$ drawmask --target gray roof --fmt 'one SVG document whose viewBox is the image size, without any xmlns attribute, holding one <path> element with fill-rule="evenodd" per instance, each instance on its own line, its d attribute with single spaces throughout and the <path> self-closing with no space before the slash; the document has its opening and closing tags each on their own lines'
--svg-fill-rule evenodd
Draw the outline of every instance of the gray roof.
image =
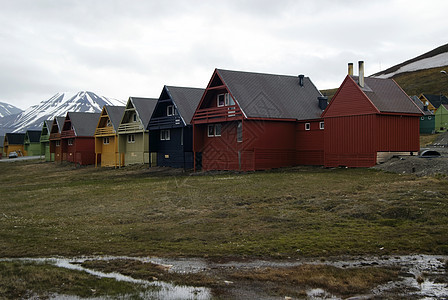
<svg viewBox="0 0 448 300">
<path fill-rule="evenodd" d="M 152 98 L 144 98 L 130 97 L 129 99 L 132 103 L 135 109 L 138 116 L 142 122 L 145 129 L 147 128 L 149 122 L 155 107 L 157 103 L 158 99 Z"/>
<path fill-rule="evenodd" d="M 125 106 L 114 106 L 106 105 L 104 106 L 115 131 L 117 131 L 123 115 L 125 108 Z"/>
<path fill-rule="evenodd" d="M 6 139 L 8 140 L 8 144 L 11 145 L 24 145 L 25 133 L 6 133 L 5 138 Z"/>
<path fill-rule="evenodd" d="M 448 99 L 446 96 L 439 94 L 440 95 L 424 94 L 426 93 L 422 94 L 436 109 L 442 104 L 448 104 Z"/>
<path fill-rule="evenodd" d="M 365 86 L 361 89 L 380 112 L 422 114 L 422 111 L 418 107 L 402 89 L 398 85 L 393 79 L 385 79 L 365 77 Z M 355 81 L 358 85 L 358 76 L 350 76 Z"/>
<path fill-rule="evenodd" d="M 25 139 L 31 143 L 36 143 L 40 142 L 41 130 L 27 130 L 25 136 Z M 27 136 L 28 138 L 27 140 L 26 138 Z"/>
<path fill-rule="evenodd" d="M 179 114 L 187 125 L 191 123 L 191 120 L 196 109 L 201 99 L 205 89 L 198 88 L 182 87 L 168 86 L 164 86 L 164 88 L 167 92 L 177 109 Z"/>
<path fill-rule="evenodd" d="M 92 136 L 93 138 L 98 122 L 99 118 L 101 114 L 99 113 L 77 112 L 68 112 L 67 114 L 74 129 L 76 136 Z"/>
<path fill-rule="evenodd" d="M 63 116 L 59 117 L 59 116 L 55 118 L 56 120 L 59 132 L 60 133 L 62 131 L 63 125 L 65 121 L 65 117 L 61 117 Z"/>
<path fill-rule="evenodd" d="M 410 97 L 413 102 L 417 105 L 424 114 L 425 115 L 433 115 L 433 112 L 427 109 L 425 112 L 424 107 L 424 105 L 420 99 L 419 98 L 419 97 L 414 95 Z"/>
<path fill-rule="evenodd" d="M 4 143 L 4 136 L 0 136 L 0 147 L 3 147 Z"/>
<path fill-rule="evenodd" d="M 280 75 L 257 73 L 225 70 L 217 69 L 217 72 L 246 117 L 251 118 L 274 118 L 306 120 L 311 119 L 320 118 L 322 111 L 319 107 L 318 97 L 323 96 L 308 77 L 304 77 L 303 82 L 303 86 L 299 86 L 299 76 Z"/>
</svg>

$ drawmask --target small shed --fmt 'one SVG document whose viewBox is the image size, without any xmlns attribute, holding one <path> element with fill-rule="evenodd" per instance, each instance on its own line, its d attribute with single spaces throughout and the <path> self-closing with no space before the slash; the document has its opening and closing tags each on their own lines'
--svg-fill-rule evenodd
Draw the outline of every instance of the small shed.
<svg viewBox="0 0 448 300">
<path fill-rule="evenodd" d="M 8 157 L 10 152 L 17 152 L 18 156 L 23 156 L 25 155 L 24 144 L 25 137 L 25 133 L 6 133 L 3 145 L 5 156 Z"/>
<path fill-rule="evenodd" d="M 195 110 L 199 103 L 205 89 L 185 87 L 164 86 L 153 113 L 148 126 L 150 137 L 150 152 L 157 153 L 157 158 L 156 162 L 158 166 L 164 166 L 178 168 L 191 169 L 194 167 L 193 162 L 194 158 L 193 151 L 193 135 L 191 121 Z"/>
<path fill-rule="evenodd" d="M 126 106 L 115 106 L 105 105 L 102 110 L 95 132 L 95 166 L 108 167 L 119 167 L 118 137 L 118 127 L 122 118 Z"/>
<path fill-rule="evenodd" d="M 65 119 L 61 134 L 62 156 L 62 160 L 75 163 L 81 165 L 95 164 L 95 140 L 94 133 L 100 117 L 100 113 L 76 112 L 68 112 Z"/>
<path fill-rule="evenodd" d="M 25 155 L 28 156 L 38 156 L 42 155 L 40 142 L 41 130 L 27 130 L 25 134 L 24 145 Z"/>
<path fill-rule="evenodd" d="M 408 155 L 417 154 L 420 148 L 419 133 L 419 121 L 423 113 L 394 80 L 364 77 L 364 63 L 359 61 L 359 77 L 349 73 L 337 91 L 329 105 L 322 115 L 325 122 L 325 166 L 330 167 L 344 166 L 349 167 L 370 167 L 394 154 Z"/>
<path fill-rule="evenodd" d="M 437 109 L 435 113 L 435 127 L 436 131 L 441 132 L 445 132 L 448 128 L 448 104 L 441 104 Z"/>
</svg>

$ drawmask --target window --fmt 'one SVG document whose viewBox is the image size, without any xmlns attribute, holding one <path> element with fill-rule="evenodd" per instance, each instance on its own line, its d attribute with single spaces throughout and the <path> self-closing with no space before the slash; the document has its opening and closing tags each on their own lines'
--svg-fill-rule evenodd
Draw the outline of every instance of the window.
<svg viewBox="0 0 448 300">
<path fill-rule="evenodd" d="M 104 137 L 103 140 L 103 144 L 109 144 L 109 137 Z"/>
<path fill-rule="evenodd" d="M 168 105 L 167 108 L 167 116 L 172 116 L 176 114 L 176 110 L 174 106 L 175 105 Z"/>
<path fill-rule="evenodd" d="M 160 133 L 160 140 L 170 140 L 170 131 L 169 129 L 167 130 L 161 130 Z"/>
<path fill-rule="evenodd" d="M 56 147 L 59 147 L 60 145 L 60 140 L 57 140 L 56 143 Z"/>
<path fill-rule="evenodd" d="M 238 122 L 237 129 L 237 142 L 242 142 L 243 139 L 242 122 Z"/>
<path fill-rule="evenodd" d="M 324 130 L 324 122 L 320 122 L 319 125 L 320 130 Z"/>
<path fill-rule="evenodd" d="M 132 118 L 131 118 L 133 122 L 137 122 L 137 117 L 136 113 L 133 113 L 132 116 Z"/>
<path fill-rule="evenodd" d="M 235 105 L 235 103 L 233 99 L 228 92 L 223 94 L 218 94 L 217 97 L 217 105 L 218 107 L 229 106 Z"/>
<path fill-rule="evenodd" d="M 305 123 L 305 130 L 310 130 L 310 123 Z"/>
<path fill-rule="evenodd" d="M 221 124 L 216 124 L 212 125 L 208 125 L 208 137 L 212 137 L 221 136 L 221 128 L 222 130 Z"/>
<path fill-rule="evenodd" d="M 72 146 L 73 144 L 73 139 L 68 139 L 68 142 L 67 142 L 69 146 Z"/>
<path fill-rule="evenodd" d="M 130 134 L 129 136 L 128 134 L 128 141 L 127 139 L 128 143 L 135 143 L 135 135 L 134 134 Z"/>
<path fill-rule="evenodd" d="M 424 119 L 424 117 L 421 117 L 422 122 Z"/>
<path fill-rule="evenodd" d="M 428 116 L 428 120 L 431 120 L 433 118 L 430 116 Z"/>
<path fill-rule="evenodd" d="M 113 126 L 112 125 L 111 120 L 110 122 L 110 118 L 109 120 L 108 118 L 106 126 L 109 127 Z"/>
</svg>

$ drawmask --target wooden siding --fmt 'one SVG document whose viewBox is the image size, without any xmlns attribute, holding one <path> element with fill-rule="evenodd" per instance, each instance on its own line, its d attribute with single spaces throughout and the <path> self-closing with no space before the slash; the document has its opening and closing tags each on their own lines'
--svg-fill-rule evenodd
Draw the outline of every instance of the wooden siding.
<svg viewBox="0 0 448 300">
<path fill-rule="evenodd" d="M 117 142 L 118 136 L 114 135 L 110 135 L 112 136 L 108 136 L 95 137 L 95 150 L 96 160 L 95 164 L 96 166 L 100 165 L 102 167 L 118 167 L 119 165 L 118 140 Z M 104 144 L 104 138 L 107 137 L 109 140 L 109 144 Z"/>
<path fill-rule="evenodd" d="M 90 165 L 95 163 L 95 142 L 94 137 L 77 137 L 73 139 L 73 145 L 68 145 L 68 139 L 61 139 L 61 150 L 62 160 L 65 161 L 75 163 L 82 165 Z"/>
<path fill-rule="evenodd" d="M 394 152 L 409 151 L 418 152 L 420 148 L 419 135 L 419 117 L 404 116 L 396 115 L 376 115 L 377 123 L 376 121 L 377 131 L 376 151 L 382 151 Z"/>
<path fill-rule="evenodd" d="M 296 133 L 295 137 L 296 141 L 296 165 L 324 165 L 324 130 L 320 129 L 320 122 L 324 122 L 321 118 L 320 120 L 314 120 L 310 122 L 297 122 L 296 125 Z M 310 130 L 305 129 L 305 123 L 310 123 Z"/>
<path fill-rule="evenodd" d="M 420 133 L 423 134 L 431 134 L 435 133 L 435 116 L 433 115 L 427 115 L 420 117 Z"/>
<path fill-rule="evenodd" d="M 149 144 L 149 133 L 145 132 L 146 133 L 129 133 L 134 135 L 135 141 L 131 143 L 128 143 L 128 134 L 119 134 L 119 138 L 118 150 L 120 154 L 120 166 L 125 166 L 135 164 L 146 164 L 150 163 Z"/>
<path fill-rule="evenodd" d="M 42 152 L 41 154 L 41 147 L 40 142 L 38 143 L 25 143 L 24 148 L 27 157 L 28 156 L 39 156 L 43 154 Z"/>
<path fill-rule="evenodd" d="M 193 155 L 191 143 L 192 139 L 192 126 L 187 126 L 187 127 L 164 129 L 170 131 L 170 140 L 160 140 L 160 130 L 150 130 L 150 152 L 157 152 L 157 165 L 160 166 L 189 169 L 193 168 Z"/>
</svg>

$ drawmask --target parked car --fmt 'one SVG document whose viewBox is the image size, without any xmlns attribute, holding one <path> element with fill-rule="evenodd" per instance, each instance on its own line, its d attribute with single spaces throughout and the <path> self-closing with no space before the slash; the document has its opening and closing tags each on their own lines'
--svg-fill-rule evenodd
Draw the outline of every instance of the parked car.
<svg viewBox="0 0 448 300">
<path fill-rule="evenodd" d="M 17 152 L 13 151 L 11 152 L 10 152 L 8 157 L 11 158 L 17 158 L 18 156 Z"/>
</svg>

